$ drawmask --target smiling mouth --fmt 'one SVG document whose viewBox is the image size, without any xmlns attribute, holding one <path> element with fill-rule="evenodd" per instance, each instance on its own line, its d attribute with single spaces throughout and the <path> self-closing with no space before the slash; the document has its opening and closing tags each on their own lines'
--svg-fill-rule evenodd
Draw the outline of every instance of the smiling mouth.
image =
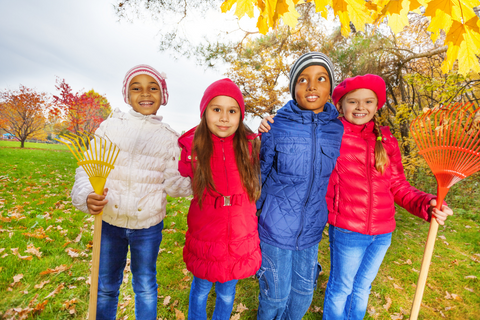
<svg viewBox="0 0 480 320">
<path fill-rule="evenodd" d="M 217 126 L 220 130 L 224 130 L 225 131 L 229 129 L 231 127 L 221 126 Z"/>
<path fill-rule="evenodd" d="M 149 107 L 147 106 L 152 106 L 153 104 L 153 102 L 149 101 L 143 101 L 139 103 L 139 105 Z"/>
<path fill-rule="evenodd" d="M 307 96 L 306 99 L 307 101 L 312 102 L 316 101 L 319 97 L 315 95 L 310 95 L 312 96 Z"/>
<path fill-rule="evenodd" d="M 365 113 L 353 113 L 353 116 L 359 118 L 365 117 L 367 114 Z"/>
</svg>

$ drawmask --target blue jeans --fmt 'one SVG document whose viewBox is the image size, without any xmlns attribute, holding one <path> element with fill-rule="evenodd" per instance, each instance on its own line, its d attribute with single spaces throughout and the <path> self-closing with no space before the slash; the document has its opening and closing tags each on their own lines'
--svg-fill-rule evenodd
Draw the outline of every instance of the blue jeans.
<svg viewBox="0 0 480 320">
<path fill-rule="evenodd" d="M 318 277 L 321 267 L 317 260 L 318 254 L 318 244 L 306 249 L 299 251 L 283 249 L 261 242 L 262 260 L 261 268 L 257 272 L 256 276 L 259 280 L 260 293 L 259 296 L 259 306 L 257 315 L 257 319 L 262 320 L 280 319 L 299 320 L 304 316 L 310 306 L 316 286 Z"/>
<path fill-rule="evenodd" d="M 126 263 L 128 249 L 130 245 L 131 257 L 132 287 L 135 293 L 135 313 L 136 319 L 149 320 L 155 320 L 157 316 L 157 296 L 156 263 L 162 236 L 163 222 L 146 229 L 129 229 L 113 226 L 103 221 L 102 229 L 98 289 L 97 312 L 97 320 L 104 319 L 116 319 L 119 291 L 123 278 L 123 273 Z"/>
<path fill-rule="evenodd" d="M 201 279 L 194 276 L 191 286 L 189 300 L 188 319 L 201 320 L 206 320 L 207 318 L 206 309 L 208 296 L 213 284 L 213 283 L 207 280 Z M 239 280 L 232 280 L 224 283 L 216 282 L 215 284 L 216 300 L 214 312 L 211 320 L 229 320 L 232 312 L 236 290 L 236 285 Z"/>
<path fill-rule="evenodd" d="M 323 319 L 329 320 L 342 319 L 363 319 L 365 315 L 372 283 L 376 276 L 386 253 L 391 243 L 392 233 L 376 235 L 366 235 L 345 229 L 329 226 L 331 266 L 329 279 L 325 295 Z"/>
</svg>

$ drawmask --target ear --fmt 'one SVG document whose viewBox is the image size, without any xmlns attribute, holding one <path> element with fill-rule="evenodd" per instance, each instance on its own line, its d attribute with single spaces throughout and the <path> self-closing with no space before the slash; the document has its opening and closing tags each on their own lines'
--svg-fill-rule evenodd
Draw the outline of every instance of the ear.
<svg viewBox="0 0 480 320">
<path fill-rule="evenodd" d="M 339 113 L 339 114 L 343 114 L 343 109 L 340 102 L 337 102 L 336 106 L 337 110 Z"/>
</svg>

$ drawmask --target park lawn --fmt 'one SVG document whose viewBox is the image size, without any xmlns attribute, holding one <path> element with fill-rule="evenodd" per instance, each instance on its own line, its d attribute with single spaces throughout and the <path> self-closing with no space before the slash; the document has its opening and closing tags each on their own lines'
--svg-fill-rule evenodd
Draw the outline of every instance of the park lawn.
<svg viewBox="0 0 480 320">
<path fill-rule="evenodd" d="M 76 161 L 71 153 L 60 150 L 44 149 L 62 145 L 26 145 L 25 149 L 16 148 L 1 141 L 0 146 L 0 271 L 0 316 L 4 319 L 22 319 L 28 316 L 35 319 L 84 319 L 88 311 L 89 277 L 93 220 L 90 215 L 78 211 L 71 205 L 69 193 L 73 184 Z M 480 233 L 478 180 L 466 180 L 453 188 L 447 200 L 457 214 L 447 222 L 447 227 L 440 226 L 419 319 L 477 319 L 480 312 Z M 397 228 L 393 235 L 392 244 L 373 286 L 366 319 L 408 319 L 429 224 L 399 209 L 397 217 Z M 161 247 L 157 265 L 159 290 L 158 317 L 162 319 L 183 319 L 187 317 L 189 292 L 192 276 L 185 268 L 182 258 L 189 198 L 169 199 Z M 256 279 L 250 278 L 239 281 L 232 319 L 256 319 L 259 289 Z M 320 276 L 311 307 L 304 319 L 321 319 L 324 294 L 329 272 L 328 229 L 325 229 L 319 252 L 319 260 L 324 270 Z M 118 319 L 134 319 L 134 295 L 131 285 L 131 275 L 127 266 L 119 300 Z M 207 309 L 211 318 L 215 296 L 212 290 Z"/>
</svg>

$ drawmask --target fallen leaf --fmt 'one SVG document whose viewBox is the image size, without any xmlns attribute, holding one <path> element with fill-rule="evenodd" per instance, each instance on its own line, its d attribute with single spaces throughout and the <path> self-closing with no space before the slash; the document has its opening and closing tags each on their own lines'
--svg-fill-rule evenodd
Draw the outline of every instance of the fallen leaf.
<svg viewBox="0 0 480 320">
<path fill-rule="evenodd" d="M 39 249 L 41 248 L 35 248 L 33 244 L 29 244 L 28 246 L 27 244 L 27 250 L 24 251 L 27 253 L 29 253 L 36 256 L 40 259 L 42 254 Z"/>
<path fill-rule="evenodd" d="M 190 272 L 186 269 L 182 269 L 183 274 L 186 275 Z"/>
<path fill-rule="evenodd" d="M 446 240 L 446 237 L 444 235 L 441 235 L 437 237 L 441 239 L 443 240 Z"/>
<path fill-rule="evenodd" d="M 237 306 L 236 311 L 237 313 L 241 313 L 246 310 L 248 310 L 248 308 L 242 303 L 241 303 Z"/>
<path fill-rule="evenodd" d="M 56 295 L 57 294 L 64 288 L 64 283 L 61 283 L 57 288 L 44 298 L 45 300 Z"/>
<path fill-rule="evenodd" d="M 459 295 L 455 294 L 452 293 L 451 295 L 454 300 L 462 301 L 463 300 Z"/>
<path fill-rule="evenodd" d="M 35 290 L 36 289 L 40 289 L 43 288 L 44 285 L 49 283 L 51 281 L 49 280 L 45 281 L 42 281 L 41 283 L 34 285 Z"/>
<path fill-rule="evenodd" d="M 474 290 L 470 288 L 464 287 L 464 289 L 473 293 L 474 291 Z"/>
<path fill-rule="evenodd" d="M 240 313 L 238 313 L 234 314 L 234 315 L 230 317 L 230 320 L 240 320 Z"/>
<path fill-rule="evenodd" d="M 68 248 L 66 248 L 65 251 L 70 257 L 75 258 L 79 256 L 78 249 Z"/>
<path fill-rule="evenodd" d="M 390 318 L 393 320 L 396 320 L 403 319 L 403 314 L 399 313 L 395 313 L 391 315 L 390 314 Z"/>
<path fill-rule="evenodd" d="M 24 276 L 22 275 L 24 274 L 18 274 L 13 277 L 14 282 L 10 285 L 12 286 L 19 282 Z"/>
<path fill-rule="evenodd" d="M 465 279 L 477 279 L 477 277 L 473 275 L 468 275 L 470 276 L 465 276 Z"/>
<path fill-rule="evenodd" d="M 403 290 L 403 288 L 394 283 L 393 285 L 395 289 Z"/>
<path fill-rule="evenodd" d="M 410 259 L 406 259 L 408 260 L 404 263 L 410 265 L 412 264 L 412 261 Z"/>
<path fill-rule="evenodd" d="M 51 269 L 49 268 L 45 271 L 41 272 L 40 275 L 43 275 L 53 273 L 60 273 L 67 270 L 71 268 L 71 267 L 72 266 L 68 267 L 65 265 L 61 265 L 56 267 L 54 268 L 56 269 Z"/>
<path fill-rule="evenodd" d="M 184 316 L 183 312 L 182 312 L 179 310 L 175 308 L 175 312 L 176 318 L 178 320 L 185 320 L 185 316 Z"/>
<path fill-rule="evenodd" d="M 392 302 L 391 298 L 387 297 L 385 297 L 386 301 L 386 303 L 387 304 L 383 305 L 383 307 L 387 312 L 390 307 L 392 303 Z"/>
<path fill-rule="evenodd" d="M 167 296 L 167 298 L 166 296 L 163 302 L 163 305 L 167 306 L 170 302 L 171 298 L 171 296 Z"/>
</svg>

